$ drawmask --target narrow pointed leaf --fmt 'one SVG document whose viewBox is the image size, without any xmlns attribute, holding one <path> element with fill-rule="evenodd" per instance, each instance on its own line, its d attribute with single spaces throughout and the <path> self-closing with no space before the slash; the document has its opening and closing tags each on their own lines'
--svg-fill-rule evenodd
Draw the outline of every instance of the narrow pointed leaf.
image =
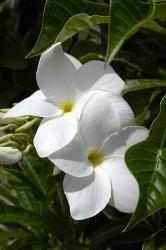
<svg viewBox="0 0 166 250">
<path fill-rule="evenodd" d="M 22 165 L 20 162 L 21 169 L 22 167 L 23 172 L 27 178 L 28 178 L 30 182 L 32 182 L 34 186 L 42 192 L 45 197 L 46 193 L 46 189 L 40 178 L 40 176 L 36 173 L 35 168 L 33 161 L 29 160 L 31 159 L 27 157 L 23 157 Z"/>
<path fill-rule="evenodd" d="M 16 205 L 18 204 L 18 200 L 17 199 L 14 191 L 12 190 L 11 189 L 8 185 L 3 183 L 4 184 L 0 185 L 0 201 L 1 201 L 6 204 L 11 205 Z"/>
</svg>

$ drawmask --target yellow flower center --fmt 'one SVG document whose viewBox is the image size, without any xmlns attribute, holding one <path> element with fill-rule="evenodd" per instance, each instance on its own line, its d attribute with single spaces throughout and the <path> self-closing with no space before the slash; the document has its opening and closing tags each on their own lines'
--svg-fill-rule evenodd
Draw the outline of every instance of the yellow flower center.
<svg viewBox="0 0 166 250">
<path fill-rule="evenodd" d="M 103 153 L 99 150 L 95 148 L 94 148 L 90 150 L 88 154 L 88 160 L 93 166 L 94 167 L 98 166 L 99 165 L 103 162 Z"/>
<path fill-rule="evenodd" d="M 63 110 L 64 113 L 67 113 L 72 111 L 74 107 L 74 103 L 71 101 L 64 101 L 60 103 L 59 106 L 60 109 Z"/>
</svg>

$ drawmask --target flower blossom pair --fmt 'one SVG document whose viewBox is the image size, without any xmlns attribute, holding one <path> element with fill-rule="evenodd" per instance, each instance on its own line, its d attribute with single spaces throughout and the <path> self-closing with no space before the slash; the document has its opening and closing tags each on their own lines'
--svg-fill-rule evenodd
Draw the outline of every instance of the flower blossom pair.
<svg viewBox="0 0 166 250">
<path fill-rule="evenodd" d="M 91 217 L 97 214 L 108 204 L 109 204 L 121 211 L 129 213 L 134 211 L 139 197 L 139 189 L 136 181 L 127 168 L 124 161 L 124 155 L 128 147 L 146 138 L 148 133 L 146 129 L 142 127 L 132 126 L 134 118 L 132 110 L 120 94 L 124 86 L 124 82 L 114 71 L 109 65 L 105 70 L 103 61 L 91 61 L 83 65 L 75 58 L 63 52 L 62 48 L 60 43 L 54 45 L 41 55 L 37 71 L 37 82 L 40 89 L 28 98 L 19 103 L 10 110 L 5 117 L 15 117 L 25 115 L 30 115 L 39 116 L 44 118 L 39 127 L 34 138 L 34 145 L 40 157 L 48 157 L 55 165 L 66 173 L 64 181 L 64 190 L 69 203 L 71 215 L 76 219 L 83 219 Z"/>
</svg>

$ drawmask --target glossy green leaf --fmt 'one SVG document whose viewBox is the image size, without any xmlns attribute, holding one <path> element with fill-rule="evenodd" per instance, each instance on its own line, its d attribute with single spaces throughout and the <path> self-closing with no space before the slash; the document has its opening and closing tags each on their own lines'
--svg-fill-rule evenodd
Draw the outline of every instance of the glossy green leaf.
<svg viewBox="0 0 166 250">
<path fill-rule="evenodd" d="M 142 250 L 165 250 L 166 248 L 166 227 L 164 227 L 164 228 L 150 236 L 145 242 L 143 246 Z"/>
<path fill-rule="evenodd" d="M 144 89 L 155 88 L 166 88 L 166 80 L 156 79 L 129 79 L 131 80 L 126 80 L 125 82 L 126 84 L 124 89 L 122 93 L 123 95 L 129 92 L 136 91 Z"/>
<path fill-rule="evenodd" d="M 60 33 L 58 35 L 55 42 L 63 42 L 70 38 L 74 35 L 78 33 L 80 31 L 91 27 L 97 24 L 108 23 L 109 23 L 109 16 L 103 16 L 97 15 L 89 16 L 88 14 L 82 13 L 80 14 L 79 14 L 72 16 L 69 20 L 64 26 Z"/>
<path fill-rule="evenodd" d="M 60 0 L 62 1 L 56 0 L 47 0 L 45 6 L 42 28 L 38 39 L 34 47 L 27 57 L 32 57 L 40 54 L 54 43 L 58 38 L 58 41 L 65 40 L 73 35 L 82 29 L 86 28 L 97 23 L 108 21 L 103 17 L 99 16 L 108 16 L 108 5 L 94 3 L 84 0 Z M 79 16 L 76 14 L 82 14 Z M 85 17 L 88 18 L 86 21 Z M 74 27 L 72 26 L 74 22 Z"/>
<path fill-rule="evenodd" d="M 110 4 L 110 17 L 111 19 L 109 27 L 109 35 L 108 39 L 109 39 L 106 58 L 106 63 L 109 64 L 110 62 L 124 43 L 127 39 L 139 30 L 145 23 L 151 19 L 154 13 L 155 9 L 155 5 L 154 0 L 142 0 L 144 1 L 136 0 L 135 1 L 131 0 L 122 1 L 120 0 L 112 0 Z"/>
<path fill-rule="evenodd" d="M 166 95 L 161 102 L 161 109 L 160 113 L 157 117 L 152 124 L 147 140 L 131 147 L 126 153 L 125 158 L 127 165 L 130 170 L 136 178 L 139 184 L 140 190 L 140 198 L 136 209 L 126 229 L 126 231 L 130 229 L 150 215 L 156 212 L 162 208 L 166 205 L 166 111 Z"/>
</svg>

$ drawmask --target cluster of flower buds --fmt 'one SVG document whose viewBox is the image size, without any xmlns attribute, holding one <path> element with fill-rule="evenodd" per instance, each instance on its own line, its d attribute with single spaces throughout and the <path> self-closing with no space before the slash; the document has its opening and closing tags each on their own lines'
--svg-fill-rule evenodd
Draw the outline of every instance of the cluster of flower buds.
<svg viewBox="0 0 166 250">
<path fill-rule="evenodd" d="M 32 126 L 40 121 L 40 120 L 41 119 L 28 116 L 25 116 L 17 118 L 4 118 L 5 113 L 8 112 L 8 109 L 0 109 L 0 165 L 9 165 L 17 163 L 22 157 L 22 155 L 26 154 L 27 153 L 32 149 L 32 145 L 33 135 L 31 131 Z"/>
</svg>

